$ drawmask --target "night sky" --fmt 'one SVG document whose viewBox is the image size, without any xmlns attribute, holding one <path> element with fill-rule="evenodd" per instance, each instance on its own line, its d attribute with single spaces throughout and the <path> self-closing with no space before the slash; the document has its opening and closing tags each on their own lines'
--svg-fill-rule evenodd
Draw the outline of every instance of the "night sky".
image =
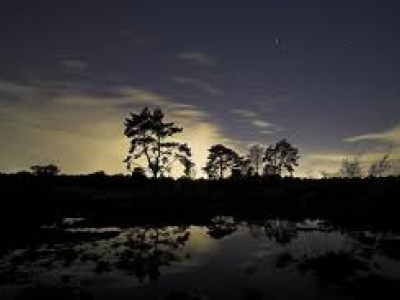
<svg viewBox="0 0 400 300">
<path fill-rule="evenodd" d="M 126 172 L 123 161 L 128 148 L 123 132 L 124 119 L 130 112 L 146 106 L 161 106 L 169 118 L 184 126 L 185 130 L 181 136 L 193 149 L 198 168 L 203 166 L 208 149 L 212 143 L 223 143 L 242 152 L 250 143 L 270 144 L 284 137 L 300 148 L 301 160 L 297 176 L 317 176 L 321 170 L 331 171 L 337 169 L 342 158 L 357 155 L 369 159 L 388 152 L 394 157 L 400 157 L 400 0 L 391 0 L 195 1 L 0 1 L 0 173 L 27 169 L 32 164 L 56 162 L 67 173 L 85 173 L 104 170 L 108 173 Z"/>
</svg>

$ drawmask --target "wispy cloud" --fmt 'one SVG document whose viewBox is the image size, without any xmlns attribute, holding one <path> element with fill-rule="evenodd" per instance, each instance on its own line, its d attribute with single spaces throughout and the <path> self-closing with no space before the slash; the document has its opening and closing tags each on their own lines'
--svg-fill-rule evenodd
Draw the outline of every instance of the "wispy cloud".
<svg viewBox="0 0 400 300">
<path fill-rule="evenodd" d="M 353 157 L 352 153 L 333 153 L 316 152 L 310 153 L 302 154 L 299 162 L 300 164 L 298 176 L 303 177 L 309 177 L 318 178 L 322 177 L 322 172 L 330 174 L 334 174 L 338 173 L 342 162 L 345 158 Z"/>
<path fill-rule="evenodd" d="M 8 80 L 0 77 L 0 93 L 11 94 L 15 95 L 16 94 L 20 95 L 30 93 L 35 90 L 35 88 L 31 86 L 21 83 Z"/>
<path fill-rule="evenodd" d="M 271 130 L 263 130 L 259 131 L 260 134 L 265 135 L 270 135 L 275 134 L 275 132 Z"/>
<path fill-rule="evenodd" d="M 259 133 L 263 135 L 269 134 L 273 134 L 276 129 L 276 128 L 275 124 L 266 121 L 259 117 L 259 115 L 255 112 L 250 110 L 244 109 L 234 109 L 230 111 L 231 113 L 240 117 L 247 123 L 257 128 Z M 268 130 L 265 129 L 268 128 Z"/>
<path fill-rule="evenodd" d="M 88 68 L 88 64 L 82 60 L 76 59 L 67 59 L 59 61 L 59 64 L 67 68 L 72 69 L 81 70 L 85 70 Z"/>
<path fill-rule="evenodd" d="M 379 132 L 371 133 L 364 134 L 351 137 L 344 139 L 347 142 L 359 142 L 363 141 L 382 142 L 390 143 L 396 145 L 400 146 L 400 124 L 396 124 L 394 127 L 388 130 Z"/>
<path fill-rule="evenodd" d="M 256 120 L 252 120 L 252 124 L 256 127 L 265 129 L 263 128 L 265 128 L 274 126 L 272 125 L 274 124 L 258 119 L 254 119 Z"/>
<path fill-rule="evenodd" d="M 194 64 L 202 66 L 211 67 L 213 67 L 217 65 L 217 61 L 212 57 L 208 54 L 203 52 L 181 52 L 176 55 L 176 58 L 183 61 Z"/>
<path fill-rule="evenodd" d="M 120 87 L 112 94 L 101 95 L 87 91 L 71 90 L 60 93 L 56 91 L 52 93 L 41 93 L 42 82 L 39 87 L 28 87 L 17 82 L 1 81 L 0 86 L 0 140 L 8 140 L 0 149 L 0 163 L 1 171 L 14 171 L 28 168 L 31 164 L 53 162 L 59 164 L 64 172 L 72 173 L 91 172 L 99 170 L 104 170 L 110 173 L 125 172 L 125 167 L 122 162 L 127 152 L 128 146 L 127 140 L 123 134 L 123 123 L 129 112 L 141 110 L 144 105 L 154 105 L 159 106 L 165 111 L 167 120 L 175 122 L 184 128 L 183 134 L 177 135 L 177 139 L 187 143 L 192 149 L 199 176 L 203 176 L 200 168 L 205 164 L 210 146 L 216 143 L 224 143 L 235 146 L 236 141 L 227 136 L 221 126 L 214 121 L 208 112 L 194 105 L 184 104 L 177 99 L 154 91 L 128 87 Z M 29 101 L 31 95 L 29 91 L 44 97 L 38 102 Z M 27 100 L 15 102 L 11 100 L 16 96 Z M 9 91 L 7 95 L 1 92 L 5 90 Z"/>
<path fill-rule="evenodd" d="M 235 109 L 231 110 L 231 114 L 232 113 L 239 116 L 246 118 L 253 118 L 257 116 L 258 115 L 254 112 L 249 110 L 241 109 Z"/>
<path fill-rule="evenodd" d="M 193 78 L 183 77 L 179 76 L 175 76 L 171 78 L 173 82 L 183 85 L 191 86 L 197 89 L 208 93 L 214 95 L 220 95 L 224 92 L 220 89 L 215 87 L 211 84 L 205 81 Z"/>
<path fill-rule="evenodd" d="M 144 105 L 159 106 L 163 106 L 168 105 L 170 100 L 168 98 L 157 93 L 141 89 L 127 88 L 122 88 L 115 91 L 115 95 L 109 96 L 98 96 L 88 95 L 87 93 L 67 95 L 59 97 L 55 100 L 60 104 L 76 106 L 112 106 L 137 105 L 143 104 Z"/>
</svg>

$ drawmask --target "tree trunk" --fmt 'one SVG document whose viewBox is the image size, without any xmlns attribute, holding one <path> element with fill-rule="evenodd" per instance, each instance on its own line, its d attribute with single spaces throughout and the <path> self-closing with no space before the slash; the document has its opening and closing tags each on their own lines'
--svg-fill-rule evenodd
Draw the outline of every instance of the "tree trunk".
<svg viewBox="0 0 400 300">
<path fill-rule="evenodd" d="M 222 169 L 223 162 L 221 157 L 220 160 L 220 179 L 223 179 L 223 167 Z"/>
</svg>

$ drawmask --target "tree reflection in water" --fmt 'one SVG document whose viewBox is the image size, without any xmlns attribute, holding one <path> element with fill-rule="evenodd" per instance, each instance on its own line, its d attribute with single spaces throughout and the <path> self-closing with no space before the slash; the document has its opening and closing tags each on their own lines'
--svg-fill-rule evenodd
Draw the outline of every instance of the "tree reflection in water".
<svg viewBox="0 0 400 300">
<path fill-rule="evenodd" d="M 237 230 L 237 225 L 233 217 L 223 216 L 218 216 L 213 218 L 208 226 L 208 235 L 215 239 L 220 239 L 233 233 Z"/>
<path fill-rule="evenodd" d="M 142 283 L 147 279 L 154 281 L 161 275 L 160 267 L 169 266 L 173 262 L 179 261 L 189 258 L 188 254 L 183 253 L 184 246 L 191 236 L 187 226 L 167 226 L 163 227 L 138 227 L 130 228 L 121 232 L 106 232 L 102 233 L 90 232 L 83 227 L 82 232 L 78 229 L 70 232 L 66 229 L 46 229 L 46 231 L 56 231 L 58 236 L 57 243 L 53 244 L 44 243 L 30 247 L 25 250 L 10 253 L 8 259 L 0 262 L 2 269 L 0 276 L 0 283 L 17 283 L 22 282 L 26 283 L 40 281 L 40 275 L 50 273 L 61 274 L 57 281 L 62 283 L 62 270 L 73 268 L 80 268 L 84 264 L 88 266 L 90 262 L 96 264 L 92 272 L 99 274 L 110 272 L 116 269 L 125 272 L 129 275 L 133 275 Z M 65 240 L 60 240 L 61 235 Z"/>
<path fill-rule="evenodd" d="M 168 266 L 173 262 L 180 261 L 188 257 L 178 251 L 189 240 L 190 234 L 186 226 L 177 226 L 175 227 L 166 227 L 156 228 L 152 227 L 142 228 L 134 228 L 129 230 L 125 233 L 126 239 L 123 245 L 121 252 L 117 253 L 118 260 L 115 265 L 115 267 L 137 277 L 141 283 L 147 278 L 151 281 L 155 281 L 160 275 L 160 268 L 164 266 Z"/>
<path fill-rule="evenodd" d="M 296 223 L 286 220 L 276 220 L 272 220 L 248 222 L 247 227 L 249 231 L 250 236 L 257 238 L 266 237 L 270 240 L 272 240 L 282 246 L 286 246 L 290 244 L 292 240 L 298 237 L 298 228 Z"/>
<path fill-rule="evenodd" d="M 18 244 L 11 252 L 7 250 L 0 262 L 0 286 L 14 286 L 16 291 L 21 294 L 21 299 L 33 299 L 39 294 L 44 299 L 89 299 L 91 293 L 97 296 L 95 287 L 120 288 L 135 297 L 152 293 L 160 299 L 202 299 L 206 296 L 225 292 L 224 287 L 210 285 L 209 278 L 216 281 L 225 275 L 234 282 L 235 293 L 245 299 L 260 299 L 270 291 L 259 284 L 268 275 L 270 280 L 288 280 L 288 284 L 297 278 L 311 281 L 310 289 L 318 288 L 347 299 L 364 299 L 370 296 L 377 298 L 389 292 L 400 296 L 400 280 L 384 273 L 385 268 L 399 260 L 400 238 L 395 234 L 380 232 L 355 231 L 348 229 L 335 228 L 318 220 L 308 220 L 298 223 L 287 220 L 266 220 L 242 221 L 237 217 L 218 216 L 200 226 L 158 226 L 154 224 L 121 229 L 116 227 L 88 228 L 67 227 L 47 228 L 40 233 L 34 243 Z M 205 243 L 218 251 L 197 251 L 198 240 L 205 239 Z M 181 264 L 176 263 L 191 259 L 189 252 L 193 254 L 192 262 Z M 283 292 L 278 285 L 276 292 Z"/>
</svg>

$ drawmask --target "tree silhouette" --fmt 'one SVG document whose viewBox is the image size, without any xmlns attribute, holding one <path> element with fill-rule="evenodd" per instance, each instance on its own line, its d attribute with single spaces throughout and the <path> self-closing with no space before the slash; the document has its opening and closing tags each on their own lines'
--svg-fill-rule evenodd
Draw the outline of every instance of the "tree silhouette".
<svg viewBox="0 0 400 300">
<path fill-rule="evenodd" d="M 183 128 L 176 126 L 174 122 L 169 123 L 163 122 L 164 114 L 161 109 L 157 108 L 152 111 L 145 107 L 140 113 L 132 112 L 130 118 L 126 118 L 124 134 L 129 138 L 131 143 L 128 156 L 124 161 L 130 171 L 132 164 L 143 167 L 136 162 L 143 157 L 148 169 L 154 178 L 159 177 L 171 172 L 172 166 L 177 161 L 181 163 L 185 169 L 185 174 L 189 173 L 194 164 L 190 161 L 191 155 L 191 151 L 187 144 L 166 140 L 174 135 L 183 131 Z"/>
<path fill-rule="evenodd" d="M 282 176 L 283 171 L 287 171 L 292 177 L 294 170 L 294 168 L 298 166 L 298 160 L 300 157 L 298 154 L 298 149 L 290 144 L 286 139 L 282 139 L 274 145 L 270 145 L 265 152 L 264 159 L 263 159 L 266 163 L 264 167 L 264 175 L 277 175 Z"/>
<path fill-rule="evenodd" d="M 249 157 L 250 162 L 254 168 L 255 173 L 258 175 L 259 175 L 260 166 L 262 166 L 263 160 L 264 149 L 262 146 L 255 144 L 250 147 L 249 150 L 248 159 Z"/>
<path fill-rule="evenodd" d="M 203 169 L 208 175 L 212 179 L 223 179 L 226 171 L 232 171 L 232 169 L 238 165 L 240 158 L 238 154 L 235 151 L 220 144 L 212 146 L 209 150 L 208 160 L 205 167 Z"/>
<path fill-rule="evenodd" d="M 237 161 L 232 169 L 231 176 L 233 178 L 238 178 L 249 177 L 253 175 L 254 173 L 254 168 L 251 163 L 250 159 L 245 157 L 238 157 Z"/>
<path fill-rule="evenodd" d="M 55 176 L 59 174 L 60 172 L 60 168 L 53 164 L 48 164 L 50 165 L 42 165 L 44 166 L 36 165 L 30 167 L 30 168 L 33 174 L 39 176 Z"/>
<path fill-rule="evenodd" d="M 387 154 L 382 157 L 371 163 L 369 170 L 369 175 L 375 177 L 380 177 L 386 172 L 391 169 L 392 165 L 392 163 L 388 154 Z"/>
<path fill-rule="evenodd" d="M 348 158 L 343 160 L 342 163 L 340 171 L 340 175 L 343 177 L 352 178 L 358 178 L 362 177 L 363 173 L 363 170 L 361 161 L 359 157 L 355 157 L 351 159 Z"/>
</svg>

